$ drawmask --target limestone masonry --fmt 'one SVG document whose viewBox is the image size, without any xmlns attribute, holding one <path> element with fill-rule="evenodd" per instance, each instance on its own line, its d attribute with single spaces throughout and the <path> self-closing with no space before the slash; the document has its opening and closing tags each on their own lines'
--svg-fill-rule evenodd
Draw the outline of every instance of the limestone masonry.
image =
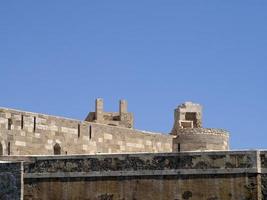
<svg viewBox="0 0 267 200">
<path fill-rule="evenodd" d="M 185 199 L 196 200 L 254 200 L 267 199 L 267 153 L 263 151 L 229 151 L 229 133 L 222 129 L 206 128 L 202 127 L 202 106 L 198 104 L 187 102 L 178 106 L 174 112 L 174 122 L 173 127 L 169 134 L 156 133 L 134 129 L 134 120 L 133 113 L 128 112 L 126 100 L 120 100 L 118 112 L 105 112 L 103 99 L 97 99 L 95 103 L 95 112 L 89 112 L 84 121 L 4 108 L 0 108 L 0 199 L 50 199 L 127 200 L 157 199 L 162 200 L 181 200 Z"/>
<path fill-rule="evenodd" d="M 200 105 L 188 102 L 179 106 L 175 111 L 174 127 L 170 134 L 155 133 L 133 129 L 133 114 L 127 112 L 127 102 L 121 99 L 120 103 L 119 112 L 103 112 L 104 104 L 102 99 L 96 99 L 96 112 L 90 112 L 84 121 L 75 120 L 41 114 L 2 108 L 0 110 L 0 155 L 46 155 L 61 154 L 65 155 L 72 154 L 118 153 L 143 152 L 149 152 L 153 153 L 168 152 L 210 150 L 229 150 L 228 141 L 229 137 L 226 131 L 219 129 L 208 129 L 202 128 L 202 109 Z"/>
</svg>

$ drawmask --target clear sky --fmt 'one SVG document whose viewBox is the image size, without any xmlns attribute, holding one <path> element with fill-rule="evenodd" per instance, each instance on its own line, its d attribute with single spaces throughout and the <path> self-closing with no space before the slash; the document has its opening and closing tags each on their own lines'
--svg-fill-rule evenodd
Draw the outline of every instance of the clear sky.
<svg viewBox="0 0 267 200">
<path fill-rule="evenodd" d="M 75 118 L 84 119 L 88 112 L 94 110 L 94 100 L 98 97 L 104 98 L 106 111 L 118 111 L 118 99 L 128 99 L 129 108 L 135 115 L 135 128 L 169 133 L 173 124 L 173 110 L 179 104 L 185 101 L 200 102 L 204 107 L 204 127 L 223 128 L 231 131 L 231 149 L 258 148 L 267 148 L 267 1 L 227 0 L 194 1 L 188 0 L 157 1 L 153 0 L 117 1 L 55 0 L 45 1 L 0 1 L 0 106 Z"/>
</svg>

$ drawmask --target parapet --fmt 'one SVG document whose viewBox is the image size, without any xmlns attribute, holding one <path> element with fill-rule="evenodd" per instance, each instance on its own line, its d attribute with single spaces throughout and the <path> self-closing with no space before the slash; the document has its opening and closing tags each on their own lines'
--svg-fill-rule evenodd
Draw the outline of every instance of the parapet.
<svg viewBox="0 0 267 200">
<path fill-rule="evenodd" d="M 134 121 L 133 116 L 133 114 L 128 112 L 127 109 L 127 101 L 125 100 L 120 100 L 119 103 L 119 112 L 104 112 L 104 102 L 102 98 L 98 98 L 95 102 L 95 112 L 90 112 L 86 118 L 85 121 L 92 122 L 109 125 L 114 126 L 118 126 L 128 128 L 133 128 Z"/>
</svg>

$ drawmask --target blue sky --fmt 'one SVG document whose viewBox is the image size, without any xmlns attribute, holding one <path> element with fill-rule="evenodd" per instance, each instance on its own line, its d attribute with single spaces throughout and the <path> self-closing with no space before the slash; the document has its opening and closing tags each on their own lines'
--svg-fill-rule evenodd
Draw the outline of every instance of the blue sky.
<svg viewBox="0 0 267 200">
<path fill-rule="evenodd" d="M 262 0 L 248 1 L 221 1 L 217 0 L 211 1 L 154 1 L 145 0 L 127 1 L 65 1 L 26 1 L 0 1 L 0 85 L 1 89 L 0 106 L 75 118 L 84 119 L 88 112 L 94 110 L 94 99 L 98 97 L 104 98 L 106 111 L 118 111 L 118 99 L 123 98 L 128 100 L 129 108 L 135 115 L 135 128 L 169 133 L 173 124 L 173 110 L 179 104 L 185 101 L 200 102 L 204 107 L 204 127 L 223 128 L 231 131 L 231 149 L 258 148 L 267 148 L 267 5 L 267 1 Z"/>
</svg>

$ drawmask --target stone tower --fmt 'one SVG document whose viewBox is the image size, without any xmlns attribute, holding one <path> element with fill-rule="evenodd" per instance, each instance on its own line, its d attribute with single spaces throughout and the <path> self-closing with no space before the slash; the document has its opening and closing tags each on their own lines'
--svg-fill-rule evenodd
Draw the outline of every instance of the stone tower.
<svg viewBox="0 0 267 200">
<path fill-rule="evenodd" d="M 229 148 L 228 139 L 229 141 L 229 136 L 227 131 L 221 129 L 207 128 L 202 128 L 202 107 L 200 104 L 196 104 L 191 102 L 185 102 L 177 107 L 174 112 L 174 123 L 173 128 L 171 134 L 174 135 L 173 144 L 173 151 L 177 152 L 184 151 L 194 151 L 217 150 L 228 150 Z"/>
</svg>

